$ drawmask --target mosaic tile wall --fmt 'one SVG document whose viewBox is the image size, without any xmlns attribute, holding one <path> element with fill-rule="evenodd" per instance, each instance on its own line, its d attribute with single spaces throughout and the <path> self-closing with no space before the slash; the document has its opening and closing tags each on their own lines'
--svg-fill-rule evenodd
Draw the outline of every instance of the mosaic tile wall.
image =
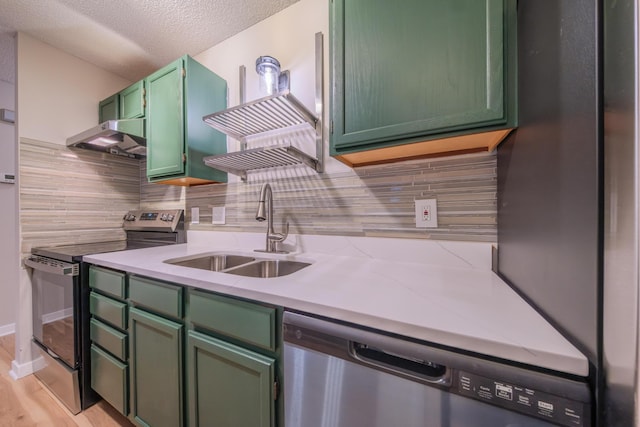
<svg viewBox="0 0 640 427">
<path fill-rule="evenodd" d="M 19 175 L 20 189 L 20 220 L 23 256 L 29 253 L 32 247 L 118 240 L 125 240 L 125 235 L 122 226 L 122 217 L 125 212 L 139 207 L 140 199 L 139 161 L 86 150 L 72 150 L 57 144 L 21 138 Z"/>
<path fill-rule="evenodd" d="M 148 182 L 146 175 L 146 161 L 139 161 L 140 195 L 140 209 L 185 209 L 186 203 L 186 187 L 165 185 Z"/>
<path fill-rule="evenodd" d="M 363 167 L 347 172 L 298 177 L 278 177 L 268 180 L 273 188 L 276 231 L 281 231 L 284 220 L 290 222 L 290 233 L 415 238 L 495 242 L 497 230 L 497 185 L 495 153 L 481 153 L 442 158 L 409 161 L 392 164 Z M 186 189 L 186 219 L 190 229 L 205 230 L 264 232 L 266 225 L 255 220 L 258 196 L 264 178 L 252 179 L 251 175 L 246 183 L 199 186 Z M 415 225 L 414 200 L 436 198 L 438 211 L 438 229 L 417 229 Z M 213 206 L 226 206 L 226 225 L 211 225 Z M 191 207 L 199 207 L 200 224 L 190 224 Z"/>
<path fill-rule="evenodd" d="M 419 160 L 359 168 L 348 172 L 302 176 L 277 175 L 268 179 L 273 188 L 276 230 L 280 231 L 284 221 L 290 222 L 290 233 L 437 239 L 495 242 L 497 229 L 496 153 L 482 153 L 435 159 Z M 20 187 L 23 254 L 29 253 L 31 247 L 125 239 L 121 224 L 122 214 L 130 209 L 185 208 L 187 228 L 201 230 L 264 232 L 266 224 L 254 220 L 260 188 L 265 179 L 264 175 L 250 176 L 247 183 L 219 184 L 187 188 L 146 183 L 146 162 L 83 150 L 71 150 L 56 144 L 21 138 L 20 151 Z M 416 229 L 414 217 L 414 199 L 436 198 L 438 202 L 438 229 Z M 226 225 L 211 225 L 213 206 L 226 206 Z M 191 224 L 191 207 L 198 207 L 200 211 L 200 224 Z"/>
</svg>

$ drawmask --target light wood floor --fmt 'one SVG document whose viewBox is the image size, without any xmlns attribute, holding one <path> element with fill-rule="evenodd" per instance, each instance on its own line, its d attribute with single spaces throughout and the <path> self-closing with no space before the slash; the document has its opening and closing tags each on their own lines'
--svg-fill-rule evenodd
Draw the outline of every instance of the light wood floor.
<svg viewBox="0 0 640 427">
<path fill-rule="evenodd" d="M 14 381 L 9 375 L 11 363 L 15 356 L 13 335 L 0 337 L 0 427 L 53 427 L 98 427 L 133 426 L 128 420 L 103 401 L 101 401 L 77 415 L 73 415 L 32 375 Z"/>
</svg>

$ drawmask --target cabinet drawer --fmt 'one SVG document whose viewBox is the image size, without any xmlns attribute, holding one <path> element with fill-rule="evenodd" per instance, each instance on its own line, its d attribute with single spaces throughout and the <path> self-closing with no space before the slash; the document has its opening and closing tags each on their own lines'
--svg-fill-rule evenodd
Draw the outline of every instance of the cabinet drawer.
<svg viewBox="0 0 640 427">
<path fill-rule="evenodd" d="M 90 299 L 90 310 L 91 314 L 125 331 L 127 327 L 127 304 L 117 301 L 94 292 L 91 292 Z"/>
<path fill-rule="evenodd" d="M 90 322 L 90 335 L 91 341 L 120 359 L 124 361 L 127 359 L 127 335 L 93 318 Z"/>
<path fill-rule="evenodd" d="M 182 295 L 183 289 L 181 286 L 177 286 L 137 276 L 130 276 L 129 281 L 129 299 L 137 305 L 145 307 L 158 313 L 177 318 L 183 318 L 183 299 Z"/>
<path fill-rule="evenodd" d="M 126 285 L 125 274 L 123 273 L 94 266 L 91 266 L 89 272 L 89 283 L 91 288 L 98 290 L 103 293 L 122 299 L 126 299 Z"/>
<path fill-rule="evenodd" d="M 129 411 L 128 404 L 129 400 L 128 391 L 128 367 L 107 353 L 95 346 L 91 346 L 91 387 L 103 398 L 119 411 L 126 416 Z"/>
<path fill-rule="evenodd" d="M 192 290 L 189 297 L 189 319 L 193 324 L 257 346 L 274 352 L 276 348 L 276 334 L 275 330 L 276 318 L 276 309 L 220 296 Z"/>
</svg>

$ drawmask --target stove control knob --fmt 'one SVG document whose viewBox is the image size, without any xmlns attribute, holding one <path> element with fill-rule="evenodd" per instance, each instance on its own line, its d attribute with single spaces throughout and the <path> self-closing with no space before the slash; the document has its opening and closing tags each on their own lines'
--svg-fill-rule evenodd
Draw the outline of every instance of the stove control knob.
<svg viewBox="0 0 640 427">
<path fill-rule="evenodd" d="M 124 219 L 123 217 L 124 221 L 135 221 L 136 217 L 135 215 L 128 213 L 129 214 L 125 214 Z"/>
<path fill-rule="evenodd" d="M 162 221 L 166 221 L 166 215 L 164 212 L 162 215 L 161 213 L 160 220 Z"/>
<path fill-rule="evenodd" d="M 173 221 L 174 219 L 174 215 L 170 214 L 167 214 L 166 217 L 167 219 L 165 220 L 169 221 Z"/>
</svg>

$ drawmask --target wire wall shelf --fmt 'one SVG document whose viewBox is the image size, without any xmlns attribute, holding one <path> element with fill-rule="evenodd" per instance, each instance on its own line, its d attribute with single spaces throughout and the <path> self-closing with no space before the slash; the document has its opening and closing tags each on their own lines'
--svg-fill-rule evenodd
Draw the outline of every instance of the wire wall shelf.
<svg viewBox="0 0 640 427">
<path fill-rule="evenodd" d="M 268 132 L 300 125 L 306 123 L 314 130 L 318 119 L 288 91 L 284 92 L 224 110 L 204 117 L 203 120 L 210 126 L 238 140 Z"/>
<path fill-rule="evenodd" d="M 205 157 L 204 162 L 207 166 L 240 176 L 243 180 L 247 180 L 247 172 L 254 170 L 303 164 L 319 172 L 323 172 L 323 132 L 321 120 L 322 115 L 323 79 L 323 33 L 316 33 L 315 39 L 316 83 L 316 115 L 311 112 L 287 89 L 275 94 L 204 116 L 203 121 L 213 128 L 241 142 L 242 150 L 235 152 Z M 299 129 L 303 127 L 315 131 L 316 158 L 289 144 L 281 144 L 247 149 L 247 140 L 260 135 L 269 135 L 281 130 Z M 240 68 L 241 81 L 240 85 L 241 101 L 244 96 L 244 67 Z"/>
<path fill-rule="evenodd" d="M 295 147 L 288 145 L 277 145 L 271 146 L 253 148 L 231 153 L 213 156 L 209 156 L 204 159 L 205 165 L 239 176 L 243 179 L 247 179 L 247 172 L 262 169 L 303 164 L 317 170 L 318 165 L 318 161 Z"/>
</svg>

